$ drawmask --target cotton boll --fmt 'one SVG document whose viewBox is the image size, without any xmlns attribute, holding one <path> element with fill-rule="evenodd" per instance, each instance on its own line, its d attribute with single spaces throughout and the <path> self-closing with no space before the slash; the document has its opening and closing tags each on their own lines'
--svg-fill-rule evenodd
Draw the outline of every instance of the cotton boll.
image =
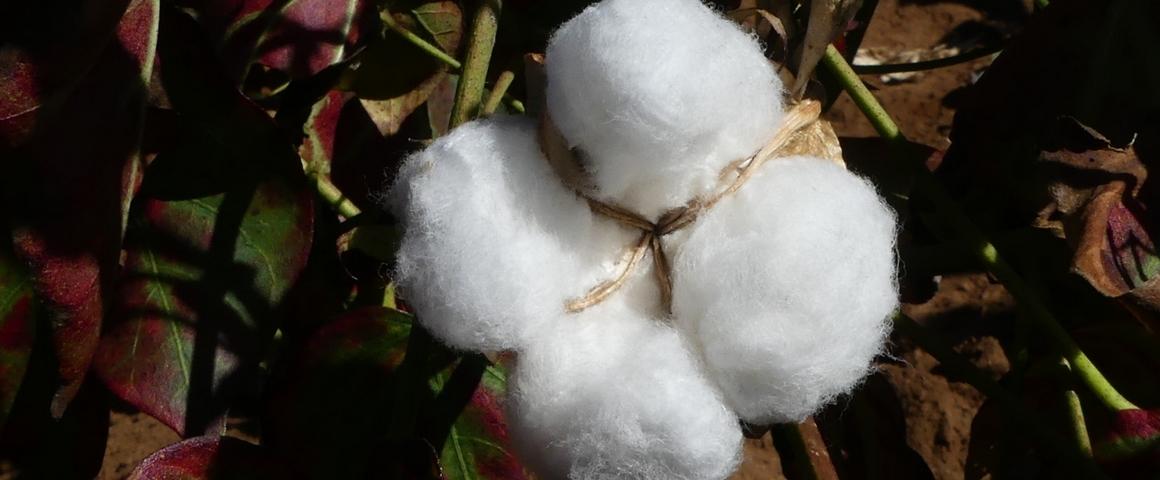
<svg viewBox="0 0 1160 480">
<path fill-rule="evenodd" d="M 586 204 L 563 186 L 540 153 L 534 121 L 518 117 L 502 117 L 465 124 L 406 161 L 387 198 L 397 215 L 405 221 L 405 233 L 397 259 L 396 278 L 407 301 L 417 310 L 419 320 L 438 338 L 455 348 L 483 351 L 514 349 L 524 344 L 531 328 L 543 322 L 563 323 L 565 300 L 582 294 L 586 287 L 606 278 L 633 234 L 603 219 L 595 218 Z"/>
<path fill-rule="evenodd" d="M 769 161 L 751 180 L 700 219 L 674 261 L 674 314 L 681 328 L 699 346 L 709 375 L 719 386 L 729 405 L 745 420 L 756 423 L 798 421 L 857 384 L 869 369 L 872 358 L 882 350 L 888 319 L 897 305 L 894 250 L 895 217 L 868 182 L 829 162 L 815 158 L 794 157 Z"/>
<path fill-rule="evenodd" d="M 729 476 L 740 460 L 741 434 L 737 418 L 724 406 L 713 388 L 699 372 L 694 359 L 673 328 L 654 322 L 623 308 L 604 308 L 602 315 L 588 312 L 563 320 L 554 331 L 520 353 L 510 383 L 508 403 L 513 430 L 512 437 L 522 459 L 546 479 L 721 479 Z"/>
<path fill-rule="evenodd" d="M 553 36 L 547 48 L 547 109 L 566 141 L 583 152 L 582 158 L 597 187 L 596 196 L 652 218 L 710 190 L 724 166 L 753 154 L 774 134 L 783 115 L 780 81 L 756 40 L 742 31 L 739 27 L 696 0 L 606 0 L 590 7 L 561 27 Z"/>
</svg>

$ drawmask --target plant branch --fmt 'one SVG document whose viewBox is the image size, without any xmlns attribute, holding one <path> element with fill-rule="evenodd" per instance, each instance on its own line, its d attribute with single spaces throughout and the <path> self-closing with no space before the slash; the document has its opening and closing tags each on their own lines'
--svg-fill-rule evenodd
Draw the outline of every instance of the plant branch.
<svg viewBox="0 0 1160 480">
<path fill-rule="evenodd" d="M 318 172 L 312 172 L 307 175 L 310 182 L 319 194 L 336 213 L 348 219 L 358 216 L 362 211 L 334 185 L 326 175 Z"/>
<path fill-rule="evenodd" d="M 970 251 L 1007 289 L 1038 327 L 1051 338 L 1083 383 L 1112 411 L 1138 408 L 1119 393 L 1099 371 L 1021 276 L 1002 257 L 995 247 L 965 214 L 950 195 L 924 166 L 917 162 L 912 165 L 916 171 L 914 193 L 930 202 L 934 208 L 933 214 L 923 216 L 924 222 L 946 241 L 961 239 L 971 246 Z M 841 84 L 877 131 L 895 149 L 900 151 L 907 141 L 896 124 L 841 55 L 833 46 L 829 46 L 823 58 L 823 64 L 839 79 Z"/>
<path fill-rule="evenodd" d="M 451 129 L 466 122 L 479 114 L 484 92 L 486 88 L 485 82 L 495 42 L 499 17 L 502 7 L 502 0 L 481 0 L 474 17 L 465 59 L 462 69 L 450 122 Z"/>
<path fill-rule="evenodd" d="M 481 115 L 488 116 L 494 113 L 514 80 L 514 74 L 510 71 L 504 71 L 499 76 L 496 81 L 494 86 L 482 108 Z"/>
<path fill-rule="evenodd" d="M 1071 372 L 1068 362 L 1064 359 L 1060 359 L 1060 367 L 1069 375 L 1065 377 L 1068 384 L 1062 392 L 1067 409 L 1069 423 L 1072 435 L 1077 448 L 1086 456 L 1090 458 L 1093 454 L 1090 438 L 1087 428 L 1084 414 L 1080 400 L 1077 394 L 1070 384 L 1071 380 L 1070 376 Z"/>
<path fill-rule="evenodd" d="M 859 75 L 874 74 L 884 74 L 921 71 L 935 69 L 960 64 L 997 53 L 1003 50 L 1003 45 L 994 45 L 975 48 L 975 49 L 945 58 L 905 63 L 874 65 L 851 65 L 852 70 Z"/>
</svg>

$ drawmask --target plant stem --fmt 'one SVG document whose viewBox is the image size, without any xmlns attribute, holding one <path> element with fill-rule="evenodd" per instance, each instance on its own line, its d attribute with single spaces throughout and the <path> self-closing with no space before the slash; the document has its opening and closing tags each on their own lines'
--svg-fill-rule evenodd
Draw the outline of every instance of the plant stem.
<svg viewBox="0 0 1160 480">
<path fill-rule="evenodd" d="M 336 213 L 348 219 L 358 216 L 362 211 L 342 193 L 331 181 L 326 175 L 318 172 L 313 172 L 307 175 L 311 183 L 319 194 Z"/>
<path fill-rule="evenodd" d="M 933 204 L 935 215 L 923 216 L 923 221 L 946 241 L 960 239 L 970 244 L 972 254 L 1002 283 L 1034 322 L 1055 342 L 1056 346 L 1069 362 L 1077 375 L 1100 400 L 1113 411 L 1138 408 L 1119 393 L 1102 374 L 1078 346 L 1045 305 L 1014 269 L 1001 256 L 995 247 L 964 213 L 951 196 L 922 164 L 913 163 L 916 171 L 914 193 Z M 822 63 L 840 79 L 840 83 L 877 131 L 896 150 L 900 150 L 907 142 L 896 124 L 836 49 L 829 45 Z"/>
<path fill-rule="evenodd" d="M 1090 458 L 1093 454 L 1090 438 L 1086 425 L 1084 414 L 1080 400 L 1074 389 L 1069 384 L 1062 393 L 1066 404 L 1071 432 L 1077 448 L 1086 456 Z M 1070 367 L 1066 359 L 1060 359 L 1061 368 L 1069 374 L 1071 373 Z M 1066 379 L 1068 384 L 1072 383 L 1069 375 Z"/>
<path fill-rule="evenodd" d="M 501 0 L 481 0 L 473 21 L 465 61 L 463 65 L 450 121 L 450 128 L 454 128 L 470 120 L 480 113 L 480 107 L 485 89 L 486 78 L 496 37 L 499 16 L 502 6 Z"/>
<path fill-rule="evenodd" d="M 461 64 L 458 60 L 444 52 L 441 48 L 427 41 L 404 27 L 397 22 L 389 11 L 383 10 L 380 14 L 381 21 L 391 30 L 406 40 L 430 55 L 434 58 L 457 70 L 461 68 Z"/>
<path fill-rule="evenodd" d="M 462 63 L 442 50 L 441 48 L 429 42 L 413 32 L 407 29 L 398 23 L 389 12 L 384 11 L 380 16 L 389 29 L 393 31 L 407 41 L 446 65 L 452 69 L 458 71 L 462 69 Z M 525 105 L 519 100 L 505 92 L 502 96 L 503 101 L 513 110 L 521 114 L 526 113 Z"/>
<path fill-rule="evenodd" d="M 482 116 L 489 116 L 495 112 L 514 79 L 514 74 L 510 71 L 504 71 L 498 77 L 492 90 L 488 96 L 486 101 L 483 106 L 481 113 Z"/>
<path fill-rule="evenodd" d="M 916 62 L 878 65 L 851 65 L 852 70 L 860 75 L 873 74 L 883 74 L 907 72 L 912 72 L 935 69 L 963 63 L 994 54 L 1002 51 L 1003 45 L 995 45 L 976 48 L 970 51 L 944 58 Z"/>
</svg>

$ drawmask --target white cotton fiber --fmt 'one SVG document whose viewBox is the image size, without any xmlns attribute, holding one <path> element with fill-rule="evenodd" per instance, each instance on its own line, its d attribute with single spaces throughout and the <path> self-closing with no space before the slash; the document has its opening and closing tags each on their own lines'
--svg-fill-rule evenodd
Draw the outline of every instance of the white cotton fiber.
<svg viewBox="0 0 1160 480">
<path fill-rule="evenodd" d="M 546 479 L 722 479 L 732 473 L 739 461 L 742 436 L 737 418 L 724 406 L 710 383 L 699 372 L 695 361 L 674 330 L 626 309 L 607 308 L 602 316 L 587 311 L 569 319 L 520 353 L 510 385 L 508 402 L 515 443 L 521 458 Z"/>
<path fill-rule="evenodd" d="M 850 390 L 868 373 L 873 357 L 882 350 L 888 319 L 897 305 L 894 250 L 895 217 L 868 182 L 826 160 L 802 157 L 771 160 L 747 183 L 697 222 L 674 262 L 674 311 L 678 324 L 700 349 L 710 377 L 717 383 L 728 403 L 742 419 L 756 423 L 799 421 L 838 395 Z"/>
<path fill-rule="evenodd" d="M 543 158 L 537 142 L 535 121 L 522 117 L 503 117 L 467 123 L 407 160 L 387 198 L 396 213 L 405 223 L 405 234 L 397 259 L 396 278 L 407 301 L 415 308 L 423 325 L 446 344 L 465 350 L 494 351 L 518 348 L 526 342 L 529 330 L 542 322 L 561 323 L 573 320 L 565 315 L 564 302 L 606 278 L 633 234 L 603 219 L 595 218 L 586 204 L 565 188 Z"/>
<path fill-rule="evenodd" d="M 606 0 L 592 6 L 559 28 L 548 44 L 546 61 L 548 81 L 546 93 L 550 115 L 569 144 L 582 150 L 582 158 L 599 191 L 595 195 L 652 218 L 711 189 L 726 164 L 750 156 L 774 134 L 782 117 L 781 83 L 756 40 L 697 0 Z"/>
</svg>

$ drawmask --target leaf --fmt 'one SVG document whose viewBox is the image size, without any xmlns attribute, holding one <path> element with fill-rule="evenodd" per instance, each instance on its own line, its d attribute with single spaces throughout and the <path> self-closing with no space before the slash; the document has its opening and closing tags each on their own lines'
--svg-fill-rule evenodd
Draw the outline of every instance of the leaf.
<svg viewBox="0 0 1160 480">
<path fill-rule="evenodd" d="M 0 431 L 2 431 L 20 388 L 28 367 L 35 339 L 34 298 L 28 274 L 16 260 L 6 241 L 0 240 Z"/>
<path fill-rule="evenodd" d="M 129 476 L 129 480 L 153 480 L 158 479 L 175 480 L 274 479 L 289 478 L 293 475 L 261 448 L 245 441 L 229 437 L 204 436 L 189 439 L 167 447 L 148 456 Z"/>
<path fill-rule="evenodd" d="M 183 435 L 198 435 L 217 427 L 237 390 L 252 387 L 252 377 L 282 314 L 277 310 L 307 261 L 313 234 L 313 193 L 302 178 L 300 160 L 268 116 L 238 93 L 197 33 L 197 25 L 184 12 L 165 7 L 161 20 L 161 81 L 176 116 L 172 141 L 163 147 L 150 167 L 126 237 L 122 276 L 113 291 L 109 325 L 102 337 L 94 368 L 110 390 L 124 400 L 155 417 Z"/>
<path fill-rule="evenodd" d="M 344 59 L 346 50 L 357 13 L 363 9 L 359 0 L 291 0 L 271 22 L 262 36 L 256 48 L 258 61 L 267 66 L 287 72 L 293 77 L 302 77 L 312 75 Z"/>
<path fill-rule="evenodd" d="M 421 329 L 412 334 L 410 315 L 390 309 L 375 307 L 352 311 L 320 328 L 304 345 L 272 397 L 269 437 L 277 440 L 276 448 L 312 478 L 408 478 L 438 476 L 445 478 L 525 478 L 522 468 L 508 451 L 506 427 L 502 407 L 504 376 L 501 368 L 489 366 L 482 356 L 472 356 L 452 365 L 450 354 L 439 349 Z"/>
<path fill-rule="evenodd" d="M 424 104 L 446 78 L 447 67 L 395 34 L 389 34 L 385 38 L 370 45 L 359 57 L 359 66 L 354 72 L 351 87 L 357 94 L 366 110 L 384 136 L 392 135 L 397 132 L 407 117 L 419 107 Z M 402 25 L 416 24 L 426 30 L 443 50 L 452 54 L 458 50 L 464 28 L 462 14 L 455 2 L 426 2 L 413 9 L 413 17 L 395 13 L 396 20 Z"/>
<path fill-rule="evenodd" d="M 114 393 L 183 434 L 199 433 L 217 422 L 228 406 L 231 394 L 249 383 L 277 322 L 275 310 L 305 264 L 311 241 L 312 206 L 310 194 L 286 181 L 276 180 L 261 184 L 252 191 L 239 190 L 197 199 L 170 201 L 143 198 L 126 241 L 125 271 L 110 329 L 103 338 L 97 361 L 97 372 Z"/>
<path fill-rule="evenodd" d="M 481 354 L 463 358 L 454 368 L 437 374 L 431 379 L 430 386 L 437 396 L 432 409 L 434 417 L 425 422 L 425 438 L 433 445 L 442 445 L 440 452 L 441 471 L 448 480 L 488 479 L 525 479 L 530 477 L 508 448 L 509 442 L 502 400 L 506 392 L 506 373 L 500 366 L 492 365 Z M 454 420 L 445 430 L 441 428 L 449 418 Z"/>
<path fill-rule="evenodd" d="M 11 217 L 12 235 L 18 256 L 29 265 L 38 297 L 45 305 L 58 365 L 59 388 L 50 409 L 59 418 L 82 383 L 98 341 L 104 305 L 101 293 L 115 276 L 121 239 L 129 205 L 140 182 L 143 162 L 139 147 L 144 116 L 146 88 L 154 61 L 158 11 L 158 0 L 135 0 L 119 4 L 120 10 L 109 10 L 99 2 L 87 2 L 76 12 L 93 15 L 69 26 L 79 26 L 75 32 L 63 31 L 59 37 L 45 38 L 26 32 L 15 36 L 30 41 L 4 53 L 5 61 L 16 60 L 15 75 L 1 78 L 12 85 L 0 85 L 0 90 L 17 92 L 3 97 L 0 109 L 8 115 L 0 120 L 0 136 L 9 142 L 0 147 L 0 154 L 12 159 L 2 181 L 4 202 Z M 94 42 L 93 49 L 81 47 L 80 65 L 93 58 L 87 71 L 65 65 L 74 58 L 52 55 L 72 49 L 55 46 L 72 42 Z M 34 29 L 49 22 L 34 17 L 39 14 L 57 14 L 29 9 L 33 18 L 22 18 L 17 23 Z M 95 38 L 110 18 L 114 23 L 103 41 Z"/>
<path fill-rule="evenodd" d="M 358 0 L 191 0 L 187 2 L 215 43 L 231 79 L 240 83 L 254 62 L 283 71 L 295 78 L 310 76 L 345 59 L 351 46 L 357 43 L 359 32 L 359 19 L 371 4 Z"/>
<path fill-rule="evenodd" d="M 372 478 L 377 457 L 390 454 L 386 438 L 391 420 L 394 374 L 403 361 L 410 332 L 410 319 L 402 313 L 378 307 L 352 311 L 327 323 L 315 332 L 294 355 L 281 381 L 275 383 L 268 411 L 270 416 L 265 423 L 274 448 L 308 478 Z"/>
</svg>

